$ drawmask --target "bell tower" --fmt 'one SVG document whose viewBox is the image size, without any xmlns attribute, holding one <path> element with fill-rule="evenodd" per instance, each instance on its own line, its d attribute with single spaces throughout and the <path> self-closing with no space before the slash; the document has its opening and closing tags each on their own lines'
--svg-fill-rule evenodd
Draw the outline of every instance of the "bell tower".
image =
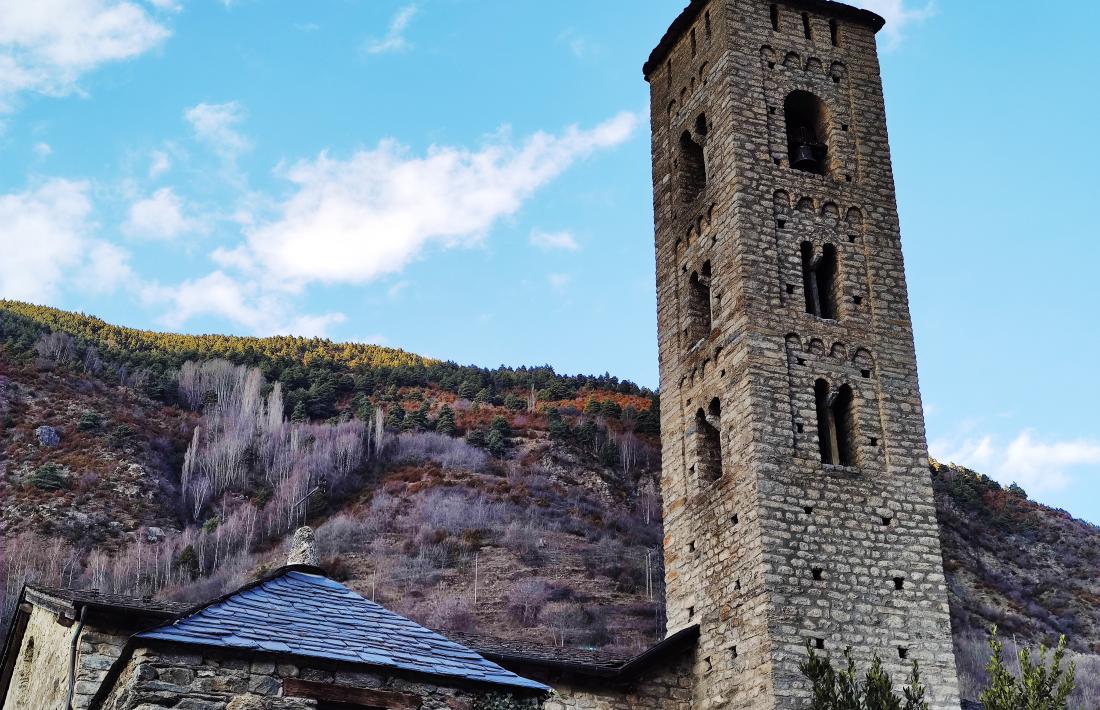
<svg viewBox="0 0 1100 710">
<path fill-rule="evenodd" d="M 792 710 L 806 706 L 807 686 L 798 669 L 808 643 L 838 661 L 848 646 L 862 670 L 876 653 L 899 686 L 918 660 L 932 709 L 958 710 L 959 702 L 946 591 L 930 477 L 875 36 L 885 21 L 873 13 L 827 0 L 692 0 L 654 50 L 643 70 L 650 87 L 663 445 L 662 467 L 669 633 L 699 624 L 700 637 L 694 673 L 694 708 Z"/>
</svg>

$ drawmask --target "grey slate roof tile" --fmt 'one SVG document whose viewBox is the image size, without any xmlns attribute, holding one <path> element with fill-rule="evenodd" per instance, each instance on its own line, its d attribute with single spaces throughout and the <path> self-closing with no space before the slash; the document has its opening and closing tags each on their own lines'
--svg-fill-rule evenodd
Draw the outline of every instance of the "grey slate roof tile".
<svg viewBox="0 0 1100 710">
<path fill-rule="evenodd" d="M 487 660 L 474 651 L 358 595 L 346 587 L 322 575 L 291 569 L 197 610 L 171 624 L 138 634 L 139 639 L 156 639 L 223 648 L 256 649 L 328 660 L 351 661 L 420 673 L 549 692 L 548 686 L 519 676 Z"/>
</svg>

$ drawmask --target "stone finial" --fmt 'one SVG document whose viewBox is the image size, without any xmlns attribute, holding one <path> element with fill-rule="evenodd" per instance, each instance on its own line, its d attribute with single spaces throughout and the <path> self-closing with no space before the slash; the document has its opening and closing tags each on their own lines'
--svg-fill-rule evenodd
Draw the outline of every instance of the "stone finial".
<svg viewBox="0 0 1100 710">
<path fill-rule="evenodd" d="M 315 544 L 315 538 L 313 528 L 304 525 L 295 531 L 291 544 L 291 549 L 287 558 L 286 565 L 307 565 L 316 567 L 320 564 Z"/>
</svg>

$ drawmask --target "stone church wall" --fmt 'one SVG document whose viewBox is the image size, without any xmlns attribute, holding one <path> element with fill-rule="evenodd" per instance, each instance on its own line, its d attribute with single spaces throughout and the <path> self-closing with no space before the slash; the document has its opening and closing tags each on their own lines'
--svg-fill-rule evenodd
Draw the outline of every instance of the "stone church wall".
<svg viewBox="0 0 1100 710">
<path fill-rule="evenodd" d="M 104 710 L 150 710 L 154 708 L 176 708 L 180 710 L 302 710 L 318 707 L 315 700 L 284 696 L 284 681 L 291 678 L 310 682 L 387 691 L 418 696 L 421 700 L 420 710 L 540 710 L 543 699 L 502 691 L 437 684 L 379 673 L 340 670 L 338 666 L 324 668 L 263 660 L 253 660 L 215 653 L 202 654 L 183 648 L 171 651 L 139 648 L 133 654 L 100 708 Z"/>
</svg>

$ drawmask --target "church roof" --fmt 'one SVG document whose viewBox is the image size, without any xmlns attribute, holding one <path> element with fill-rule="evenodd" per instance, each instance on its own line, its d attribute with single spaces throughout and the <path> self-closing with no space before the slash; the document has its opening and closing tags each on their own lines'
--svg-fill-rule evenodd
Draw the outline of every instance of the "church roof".
<svg viewBox="0 0 1100 710">
<path fill-rule="evenodd" d="M 212 647 L 293 655 L 339 662 L 358 663 L 456 679 L 548 692 L 547 686 L 520 676 L 489 661 L 476 652 L 383 607 L 319 573 L 315 568 L 287 567 L 268 578 L 200 607 L 170 624 L 135 635 L 135 640 L 157 640 Z"/>
</svg>

